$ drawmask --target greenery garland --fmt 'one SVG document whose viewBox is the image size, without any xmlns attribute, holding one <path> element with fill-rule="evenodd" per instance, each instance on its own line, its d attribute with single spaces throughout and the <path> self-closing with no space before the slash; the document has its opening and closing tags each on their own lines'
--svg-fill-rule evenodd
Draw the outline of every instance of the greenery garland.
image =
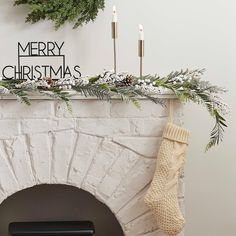
<svg viewBox="0 0 236 236">
<path fill-rule="evenodd" d="M 91 77 L 87 76 L 79 79 L 67 78 L 56 80 L 49 78 L 45 78 L 38 80 L 29 80 L 25 81 L 17 79 L 11 80 L 4 79 L 0 81 L 0 94 L 13 94 L 22 102 L 30 106 L 29 92 L 36 92 L 58 99 L 65 101 L 70 111 L 72 110 L 70 99 L 71 96 L 69 91 L 75 91 L 85 97 L 94 96 L 102 100 L 110 101 L 114 96 L 119 98 L 123 101 L 132 102 L 140 109 L 139 98 L 141 97 L 145 97 L 153 102 L 165 106 L 165 101 L 157 96 L 166 91 L 172 91 L 181 102 L 187 102 L 191 101 L 204 106 L 215 121 L 215 125 L 211 132 L 210 140 L 206 147 L 207 150 L 221 142 L 223 138 L 224 128 L 227 127 L 225 118 L 223 116 L 228 113 L 228 107 L 217 94 L 225 92 L 225 90 L 217 86 L 212 85 L 207 81 L 200 80 L 204 70 L 182 70 L 178 72 L 173 72 L 164 77 L 148 75 L 140 78 L 124 73 L 115 74 L 114 72 L 106 71 L 104 73 Z"/>
<path fill-rule="evenodd" d="M 94 21 L 98 14 L 99 10 L 104 9 L 105 5 L 104 0 L 15 0 L 15 5 L 28 5 L 30 10 L 26 18 L 26 22 L 35 23 L 41 20 L 47 19 L 53 21 L 56 29 L 57 29 L 65 23 L 68 22 L 74 22 L 74 28 L 80 27 L 83 23 L 87 23 L 90 21 Z"/>
</svg>

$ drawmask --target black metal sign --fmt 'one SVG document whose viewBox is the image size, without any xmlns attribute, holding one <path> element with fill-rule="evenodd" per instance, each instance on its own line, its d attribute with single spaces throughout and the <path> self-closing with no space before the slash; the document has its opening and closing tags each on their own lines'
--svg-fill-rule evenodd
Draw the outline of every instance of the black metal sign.
<svg viewBox="0 0 236 236">
<path fill-rule="evenodd" d="M 62 52 L 63 47 L 65 43 L 49 42 L 30 42 L 23 44 L 18 42 L 17 49 L 17 65 L 7 65 L 1 70 L 2 76 L 6 79 L 39 79 L 45 77 L 55 78 L 59 78 L 72 77 L 77 78 L 81 77 L 80 66 L 78 65 L 71 67 L 66 64 L 66 56 Z"/>
</svg>

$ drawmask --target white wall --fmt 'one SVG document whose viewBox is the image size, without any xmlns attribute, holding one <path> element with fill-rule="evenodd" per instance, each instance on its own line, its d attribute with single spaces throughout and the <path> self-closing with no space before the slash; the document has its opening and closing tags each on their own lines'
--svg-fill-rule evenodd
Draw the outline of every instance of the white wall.
<svg viewBox="0 0 236 236">
<path fill-rule="evenodd" d="M 235 102 L 236 72 L 235 68 L 236 58 L 236 0 L 180 0 L 176 1 L 166 0 L 121 0 L 117 1 L 113 0 L 106 1 L 106 9 L 99 16 L 96 22 L 87 25 L 77 30 L 72 30 L 70 24 L 55 32 L 51 24 L 43 22 L 36 25 L 30 25 L 24 24 L 23 19 L 25 13 L 22 7 L 12 8 L 13 1 L 1 0 L 0 7 L 0 67 L 8 63 L 13 63 L 16 58 L 16 42 L 57 40 L 66 42 L 67 52 L 70 63 L 78 62 L 84 74 L 90 74 L 99 72 L 104 68 L 111 68 L 112 62 L 110 32 L 111 5 L 116 4 L 119 12 L 119 66 L 119 70 L 127 70 L 133 73 L 138 73 L 137 43 L 137 29 L 139 22 L 143 23 L 145 29 L 146 39 L 145 72 L 166 74 L 173 70 L 183 68 L 206 68 L 207 71 L 204 78 L 216 84 L 224 86 L 230 90 L 225 98 L 232 108 L 232 112 L 228 119 L 229 128 L 226 133 L 223 145 L 204 155 L 204 146 L 207 142 L 209 133 L 213 123 L 204 110 L 194 105 L 187 105 L 185 111 L 186 115 L 185 124 L 192 132 L 192 137 L 186 171 L 186 209 L 187 219 L 186 236 L 234 236 L 236 229 L 235 221 L 236 217 L 236 160 L 233 148 L 236 128 L 235 119 Z"/>
</svg>

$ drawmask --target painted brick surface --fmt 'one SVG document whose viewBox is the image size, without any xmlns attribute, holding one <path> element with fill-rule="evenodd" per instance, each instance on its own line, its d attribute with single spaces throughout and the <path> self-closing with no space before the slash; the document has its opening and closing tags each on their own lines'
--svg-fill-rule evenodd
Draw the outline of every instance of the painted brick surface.
<svg viewBox="0 0 236 236">
<path fill-rule="evenodd" d="M 97 190 L 98 185 L 99 185 L 111 167 L 114 162 L 118 157 L 119 156 L 122 149 L 121 147 L 109 141 L 105 140 L 104 140 L 100 146 L 93 160 L 83 183 L 82 188 L 88 191 L 93 194 L 95 194 Z"/>
<path fill-rule="evenodd" d="M 53 105 L 54 107 L 54 102 L 52 101 L 46 101 L 40 100 L 31 102 L 31 106 L 25 106 L 24 104 L 20 104 L 14 100 L 9 100 L 5 101 L 1 101 L 0 104 L 0 117 L 5 118 L 13 119 L 18 118 L 16 119 L 33 118 L 43 118 L 52 117 L 54 112 Z"/>
<path fill-rule="evenodd" d="M 94 158 L 98 148 L 100 145 L 102 140 L 103 139 L 98 137 L 89 135 L 81 134 L 79 134 L 76 144 L 75 150 L 71 164 L 68 177 L 68 182 L 80 188 L 91 166 L 91 164 Z"/>
<path fill-rule="evenodd" d="M 32 167 L 31 157 L 29 156 L 27 143 L 26 141 L 26 137 L 22 136 L 17 136 L 12 139 L 4 141 L 4 144 L 7 151 L 7 154 L 8 160 L 11 166 L 19 185 L 22 189 L 35 185 L 35 180 L 33 172 Z"/>
<path fill-rule="evenodd" d="M 33 163 L 32 168 L 37 185 L 38 184 L 49 184 L 50 182 L 50 177 L 51 159 L 51 155 L 50 144 L 48 135 L 43 134 L 39 133 L 40 134 L 34 134 L 30 135 L 27 137 L 29 142 L 28 144 L 29 146 L 29 150 L 32 162 Z"/>
<path fill-rule="evenodd" d="M 147 213 L 134 220 L 126 225 L 125 226 L 125 230 L 127 233 L 127 235 L 141 235 L 149 233 L 154 231 L 157 230 L 158 227 L 157 226 L 156 221 L 152 213 L 153 212 L 147 212 Z"/>
<path fill-rule="evenodd" d="M 167 116 L 168 110 L 165 108 L 159 105 L 157 105 L 154 103 L 150 103 L 150 101 L 144 100 L 142 100 L 141 102 L 140 100 L 141 108 L 140 110 L 138 109 L 132 104 L 131 103 L 127 104 L 123 102 L 119 101 L 115 101 L 112 103 L 111 110 L 111 117 L 123 117 L 132 118 L 137 117 L 142 118 L 147 117 L 151 118 L 156 117 L 160 117 Z"/>
<path fill-rule="evenodd" d="M 52 135 L 52 141 L 53 145 L 52 149 L 52 153 L 51 174 L 51 181 L 54 183 L 67 183 L 68 175 L 68 173 L 73 155 L 74 150 L 75 142 L 77 135 L 74 131 L 70 130 L 68 130 L 64 131 L 54 132 Z"/>
<path fill-rule="evenodd" d="M 132 105 L 115 100 L 110 103 L 97 100 L 78 99 L 73 101 L 73 114 L 69 113 L 63 102 L 50 100 L 34 100 L 31 107 L 20 105 L 16 100 L 0 100 L 0 202 L 12 194 L 22 189 L 39 184 L 67 184 L 81 188 L 91 193 L 110 208 L 120 222 L 126 236 L 165 236 L 158 228 L 152 214 L 142 201 L 152 178 L 156 163 L 156 157 L 161 140 L 162 132 L 167 121 L 168 110 L 162 106 L 154 104 L 146 100 L 141 101 L 142 110 L 139 110 Z M 184 211 L 184 189 L 183 176 L 181 176 L 179 191 L 179 198 L 182 211 Z M 176 101 L 175 106 L 175 120 L 177 124 L 182 124 L 182 108 Z"/>
<path fill-rule="evenodd" d="M 0 145 L 0 185 L 2 193 L 2 197 L 4 195 L 8 196 L 12 194 L 18 189 L 19 189 L 19 186 L 16 179 L 13 171 L 6 157 L 6 154 L 4 148 L 3 142 L 1 140 Z"/>
<path fill-rule="evenodd" d="M 106 174 L 102 182 L 98 187 L 97 189 L 99 192 L 107 197 L 111 197 L 112 195 L 120 184 L 124 176 L 126 176 L 131 170 L 138 161 L 140 158 L 140 156 L 130 150 L 124 149 L 120 154 L 119 156 L 112 166 Z"/>
<path fill-rule="evenodd" d="M 64 117 L 68 118 L 75 117 L 87 118 L 92 117 L 98 117 L 96 118 L 105 117 L 109 117 L 110 113 L 110 104 L 102 101 L 96 100 L 88 100 L 90 101 L 82 100 L 74 100 L 72 103 L 73 109 L 73 113 L 71 114 L 66 107 L 65 103 L 61 102 L 57 102 L 55 109 L 56 109 L 56 116 L 59 117 Z"/>
<path fill-rule="evenodd" d="M 149 186 L 140 191 L 126 206 L 124 206 L 117 214 L 117 215 L 120 220 L 125 225 L 149 211 L 148 207 L 145 205 L 144 201 L 144 197 L 147 191 Z"/>
<path fill-rule="evenodd" d="M 89 119 L 80 119 L 78 122 L 78 131 L 95 135 L 106 136 L 111 136 L 109 137 L 121 135 L 130 135 L 130 124 L 129 119 L 121 118 L 122 119 L 116 118 L 111 119 L 109 118 L 104 119 L 99 118 L 91 119 L 87 118 Z"/>
<path fill-rule="evenodd" d="M 8 139 L 20 134 L 20 121 L 18 120 L 0 120 L 0 139 Z"/>
</svg>

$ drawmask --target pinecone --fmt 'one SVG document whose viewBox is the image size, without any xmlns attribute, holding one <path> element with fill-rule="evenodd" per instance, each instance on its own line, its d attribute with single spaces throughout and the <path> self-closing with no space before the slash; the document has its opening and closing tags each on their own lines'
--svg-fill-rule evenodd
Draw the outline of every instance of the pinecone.
<svg viewBox="0 0 236 236">
<path fill-rule="evenodd" d="M 127 75 L 125 79 L 124 79 L 118 83 L 118 86 L 122 87 L 126 87 L 134 85 L 133 84 L 133 76 L 131 75 Z"/>
<path fill-rule="evenodd" d="M 45 77 L 41 79 L 46 81 L 48 85 L 53 86 L 54 84 L 54 82 L 52 78 L 48 77 Z"/>
</svg>

